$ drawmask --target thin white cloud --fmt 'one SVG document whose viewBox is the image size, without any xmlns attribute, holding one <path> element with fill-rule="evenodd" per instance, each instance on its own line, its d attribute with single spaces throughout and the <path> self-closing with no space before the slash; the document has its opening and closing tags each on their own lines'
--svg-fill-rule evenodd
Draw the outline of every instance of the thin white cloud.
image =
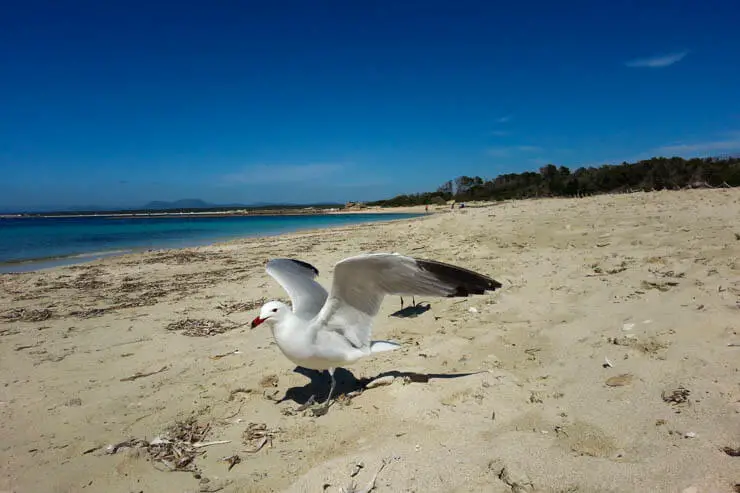
<svg viewBox="0 0 740 493">
<path fill-rule="evenodd" d="M 740 151 L 740 132 L 730 132 L 726 139 L 716 140 L 709 140 L 701 142 L 683 143 L 677 143 L 656 148 L 655 151 L 663 155 L 673 156 L 680 155 L 689 155 L 706 154 L 714 152 L 721 152 Z"/>
<path fill-rule="evenodd" d="M 497 119 L 497 122 L 500 123 L 508 123 L 512 119 L 511 115 L 507 115 Z"/>
<path fill-rule="evenodd" d="M 537 152 L 542 150 L 543 149 L 537 146 L 527 145 L 518 145 L 520 146 L 515 146 L 515 149 L 519 151 L 526 152 Z"/>
<path fill-rule="evenodd" d="M 506 136 L 510 134 L 510 132 L 502 130 L 496 130 L 491 132 L 491 135 L 501 137 Z"/>
<path fill-rule="evenodd" d="M 625 65 L 629 67 L 636 67 L 659 68 L 670 66 L 682 60 L 688 53 L 688 51 L 683 51 L 674 53 L 659 55 L 643 58 L 635 59 L 625 62 Z"/>
<path fill-rule="evenodd" d="M 509 156 L 516 153 L 538 152 L 543 150 L 540 147 L 531 145 L 514 145 L 512 146 L 501 146 L 488 148 L 486 152 L 489 156 L 500 157 Z"/>
<path fill-rule="evenodd" d="M 292 165 L 278 164 L 272 165 L 262 164 L 249 166 L 240 171 L 223 175 L 221 181 L 225 184 L 260 184 L 302 182 L 316 180 L 331 176 L 334 177 L 346 170 L 346 165 L 341 163 L 313 163 L 315 164 L 297 165 Z"/>
</svg>

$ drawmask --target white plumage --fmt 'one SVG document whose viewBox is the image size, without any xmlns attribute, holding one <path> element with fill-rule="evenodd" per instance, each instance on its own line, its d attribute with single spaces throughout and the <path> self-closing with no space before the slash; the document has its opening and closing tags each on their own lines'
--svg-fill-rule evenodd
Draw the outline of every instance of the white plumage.
<svg viewBox="0 0 740 493">
<path fill-rule="evenodd" d="M 331 388 L 326 402 L 327 406 L 335 387 L 334 368 L 349 365 L 370 354 L 399 348 L 398 344 L 388 341 L 371 341 L 372 322 L 386 295 L 421 295 L 447 297 L 466 296 L 500 288 L 501 284 L 491 278 L 463 268 L 440 262 L 415 258 L 394 253 L 374 253 L 346 258 L 335 265 L 332 288 L 330 294 L 316 281 L 319 271 L 304 261 L 284 258 L 272 259 L 266 264 L 266 271 L 288 292 L 293 308 L 279 301 L 270 301 L 261 308 L 259 316 L 252 321 L 253 328 L 266 321 L 271 323 L 276 343 L 286 357 L 300 367 L 317 370 L 328 370 L 331 378 Z"/>
</svg>

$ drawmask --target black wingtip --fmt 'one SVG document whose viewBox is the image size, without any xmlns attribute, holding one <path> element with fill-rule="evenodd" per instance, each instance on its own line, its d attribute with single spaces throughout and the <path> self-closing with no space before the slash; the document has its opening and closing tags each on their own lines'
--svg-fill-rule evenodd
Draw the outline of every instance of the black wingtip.
<svg viewBox="0 0 740 493">
<path fill-rule="evenodd" d="M 420 268 L 432 273 L 441 280 L 456 286 L 456 292 L 447 296 L 449 297 L 466 297 L 472 294 L 483 294 L 487 291 L 493 291 L 502 287 L 501 283 L 489 277 L 465 268 L 433 260 L 419 259 L 415 259 Z"/>
<path fill-rule="evenodd" d="M 300 260 L 294 259 L 287 259 L 310 270 L 314 272 L 314 274 L 318 276 L 319 272 L 317 268 L 309 263 Z"/>
<path fill-rule="evenodd" d="M 295 259 L 289 258 L 274 258 L 267 262 L 268 266 L 272 264 L 276 265 L 283 262 L 291 262 L 304 269 L 310 270 L 315 276 L 319 275 L 318 269 L 314 266 L 307 262 Z"/>
</svg>

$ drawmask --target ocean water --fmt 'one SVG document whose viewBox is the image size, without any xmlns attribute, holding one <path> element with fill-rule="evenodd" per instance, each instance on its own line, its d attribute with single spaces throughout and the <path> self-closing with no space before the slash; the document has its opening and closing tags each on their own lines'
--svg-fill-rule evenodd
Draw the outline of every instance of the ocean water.
<svg viewBox="0 0 740 493">
<path fill-rule="evenodd" d="M 84 217 L 64 217 L 0 218 L 0 272 L 16 272 L 78 262 L 94 258 L 140 250 L 197 246 L 242 237 L 271 235 L 301 230 L 398 219 L 413 217 L 417 214 L 328 214 L 324 215 L 306 215 L 199 217 L 120 217 L 106 216 Z"/>
</svg>

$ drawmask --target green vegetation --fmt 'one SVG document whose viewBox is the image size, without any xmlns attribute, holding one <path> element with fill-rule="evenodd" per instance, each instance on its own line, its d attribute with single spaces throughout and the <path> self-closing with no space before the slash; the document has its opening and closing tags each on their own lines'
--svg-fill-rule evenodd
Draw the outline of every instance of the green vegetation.
<svg viewBox="0 0 740 493">
<path fill-rule="evenodd" d="M 367 204 L 389 207 L 431 204 L 440 204 L 452 199 L 459 201 L 520 199 L 539 197 L 569 197 L 608 193 L 619 193 L 668 189 L 712 187 L 740 187 L 740 157 L 704 158 L 685 159 L 678 157 L 667 158 L 656 157 L 645 161 L 597 167 L 579 168 L 573 173 L 567 167 L 550 164 L 541 168 L 538 172 L 531 172 L 504 174 L 488 181 L 478 177 L 461 176 L 446 183 L 433 192 L 397 196 L 391 199 L 372 202 Z"/>
</svg>

